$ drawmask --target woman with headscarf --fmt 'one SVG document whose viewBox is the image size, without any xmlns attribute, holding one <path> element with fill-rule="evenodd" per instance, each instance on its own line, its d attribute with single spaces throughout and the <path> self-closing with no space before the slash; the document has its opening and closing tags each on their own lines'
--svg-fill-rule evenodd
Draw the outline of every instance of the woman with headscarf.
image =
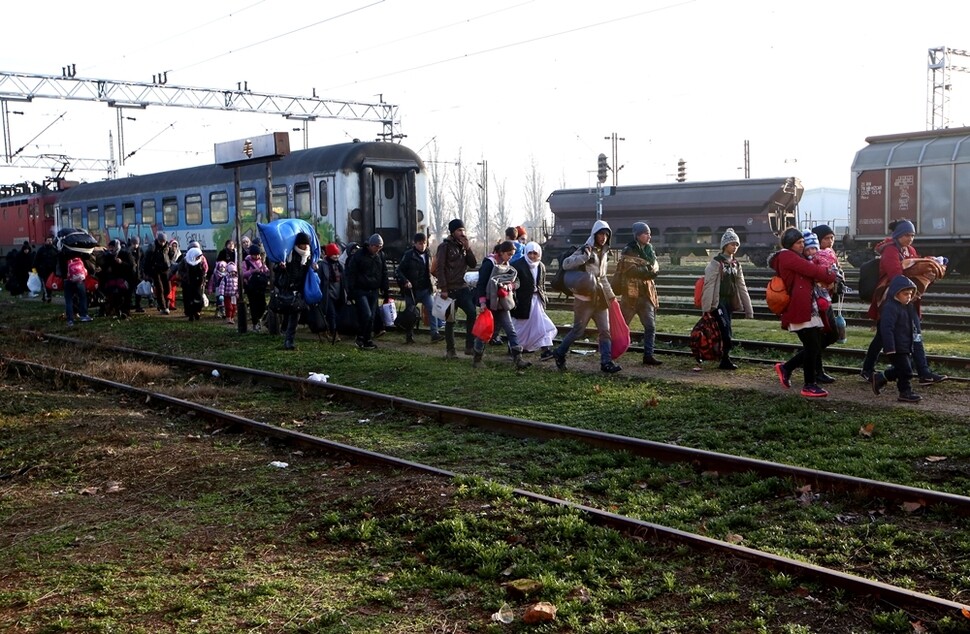
<svg viewBox="0 0 970 634">
<path fill-rule="evenodd" d="M 869 345 L 860 376 L 867 381 L 871 382 L 878 357 L 882 350 L 882 340 L 878 325 L 881 307 L 884 301 L 890 283 L 896 276 L 905 274 L 902 261 L 920 257 L 912 244 L 915 238 L 915 226 L 910 220 L 902 219 L 890 223 L 891 236 L 885 239 L 874 247 L 874 251 L 879 257 L 879 281 L 873 294 L 867 314 L 876 324 L 876 332 Z M 930 385 L 947 380 L 947 376 L 934 373 L 929 367 L 922 338 L 918 337 L 913 346 L 913 361 L 919 376 L 919 385 Z M 913 300 L 917 315 L 921 315 L 921 298 L 919 293 Z"/>
<path fill-rule="evenodd" d="M 796 334 L 804 347 L 789 360 L 775 365 L 775 371 L 783 387 L 790 388 L 792 374 L 799 366 L 804 370 L 804 384 L 800 395 L 807 397 L 826 397 L 829 393 L 818 386 L 816 379 L 821 357 L 823 334 L 823 323 L 814 291 L 815 282 L 835 282 L 836 274 L 833 269 L 817 264 L 803 257 L 805 242 L 802 231 L 793 227 L 784 230 L 781 241 L 782 249 L 769 256 L 768 264 L 783 280 L 790 297 L 788 305 L 781 313 L 781 327 Z"/>
<path fill-rule="evenodd" d="M 515 292 L 515 307 L 510 311 L 518 338 L 518 342 L 525 352 L 532 352 L 542 349 L 542 358 L 551 358 L 553 341 L 558 329 L 545 312 L 545 306 L 547 302 L 545 287 L 546 267 L 541 261 L 542 250 L 538 243 L 532 241 L 525 245 L 525 257 L 512 262 L 512 267 L 517 270 L 519 285 Z"/>
</svg>

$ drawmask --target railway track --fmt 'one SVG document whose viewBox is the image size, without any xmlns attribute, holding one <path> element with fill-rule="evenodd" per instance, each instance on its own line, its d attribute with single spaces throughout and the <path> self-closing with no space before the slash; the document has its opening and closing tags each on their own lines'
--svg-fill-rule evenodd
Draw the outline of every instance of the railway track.
<svg viewBox="0 0 970 634">
<path fill-rule="evenodd" d="M 156 363 L 177 366 L 208 374 L 215 370 L 227 379 L 268 386 L 283 386 L 303 393 L 316 394 L 371 409 L 388 409 L 450 425 L 469 426 L 518 437 L 551 440 L 570 440 L 604 450 L 630 453 L 665 463 L 689 463 L 698 471 L 753 472 L 764 478 L 780 478 L 828 492 L 841 491 L 862 499 L 877 497 L 920 506 L 941 507 L 963 515 L 970 507 L 970 498 L 823 472 L 591 431 L 420 402 L 333 384 L 324 384 L 279 374 L 199 360 L 155 354 L 119 347 L 98 345 L 62 337 L 52 337 L 46 340 L 68 345 L 81 345 L 99 354 L 134 356 Z M 603 510 L 603 505 L 594 506 L 517 488 L 514 494 L 535 501 L 580 511 L 589 521 L 661 543 L 682 544 L 718 555 L 739 558 L 761 567 L 838 587 L 852 593 L 875 596 L 884 601 L 939 615 L 964 616 L 968 614 L 960 603 L 838 571 Z M 81 381 L 106 389 L 123 391 L 156 405 L 183 410 L 222 427 L 233 426 L 273 438 L 362 461 L 386 464 L 444 477 L 454 477 L 455 471 L 322 438 L 313 434 L 268 425 L 212 407 L 117 382 L 58 369 L 24 360 L 5 358 L 3 363 L 8 369 L 38 378 L 56 376 L 73 381 Z"/>
</svg>

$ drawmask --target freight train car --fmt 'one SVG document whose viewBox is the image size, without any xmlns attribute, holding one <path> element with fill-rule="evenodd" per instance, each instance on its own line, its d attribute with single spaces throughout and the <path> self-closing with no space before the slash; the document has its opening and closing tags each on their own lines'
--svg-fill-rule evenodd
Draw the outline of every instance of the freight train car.
<svg viewBox="0 0 970 634">
<path fill-rule="evenodd" d="M 373 233 L 382 234 L 388 259 L 400 258 L 416 231 L 426 231 L 427 189 L 425 166 L 418 155 L 404 146 L 387 142 L 352 142 L 297 151 L 272 164 L 271 186 L 263 164 L 241 167 L 239 212 L 244 234 L 256 236 L 256 223 L 283 217 L 303 218 L 316 226 L 321 241 L 343 243 L 364 241 Z M 103 244 L 114 238 L 126 240 L 137 234 L 144 243 L 152 241 L 156 232 L 163 231 L 182 245 L 196 239 L 208 253 L 222 248 L 226 240 L 235 237 L 236 204 L 233 171 L 215 164 L 172 171 L 79 185 L 58 195 L 55 214 L 58 227 L 84 228 Z"/>
<path fill-rule="evenodd" d="M 950 273 L 967 270 L 970 265 L 970 127 L 870 137 L 866 139 L 867 145 L 856 154 L 852 167 L 849 233 L 842 244 L 851 264 L 858 266 L 873 257 L 872 247 L 891 233 L 887 225 L 893 220 L 904 218 L 914 222 L 917 232 L 916 248 L 921 254 L 948 257 L 950 261 Z"/>
<path fill-rule="evenodd" d="M 603 197 L 601 218 L 609 223 L 613 231 L 612 245 L 619 248 L 632 240 L 632 223 L 644 221 L 651 227 L 653 245 L 658 254 L 669 256 L 675 265 L 686 255 L 707 255 L 710 250 L 718 251 L 721 236 L 727 228 L 733 227 L 741 239 L 743 251 L 756 265 L 765 266 L 768 256 L 777 246 L 779 232 L 789 226 L 796 226 L 797 205 L 804 190 L 800 180 L 794 177 L 610 187 Z M 584 244 L 596 217 L 597 191 L 593 189 L 554 190 L 547 201 L 554 216 L 553 234 L 543 247 L 544 258 L 550 261 L 566 247 Z"/>
</svg>

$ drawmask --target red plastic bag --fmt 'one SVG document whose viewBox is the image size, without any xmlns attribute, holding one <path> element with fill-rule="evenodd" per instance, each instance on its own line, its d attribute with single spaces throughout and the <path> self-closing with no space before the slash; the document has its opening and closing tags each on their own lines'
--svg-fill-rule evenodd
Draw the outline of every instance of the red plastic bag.
<svg viewBox="0 0 970 634">
<path fill-rule="evenodd" d="M 472 331 L 473 335 L 484 342 L 491 340 L 494 330 L 494 318 L 492 312 L 487 309 L 481 312 L 476 319 Z"/>
<path fill-rule="evenodd" d="M 59 291 L 63 290 L 63 279 L 52 272 L 48 277 L 46 281 L 46 288 L 50 291 Z"/>
<path fill-rule="evenodd" d="M 614 298 L 609 305 L 609 315 L 611 342 L 611 358 L 615 360 L 625 353 L 629 347 L 631 342 L 630 331 L 627 323 L 623 316 L 619 302 Z"/>
</svg>

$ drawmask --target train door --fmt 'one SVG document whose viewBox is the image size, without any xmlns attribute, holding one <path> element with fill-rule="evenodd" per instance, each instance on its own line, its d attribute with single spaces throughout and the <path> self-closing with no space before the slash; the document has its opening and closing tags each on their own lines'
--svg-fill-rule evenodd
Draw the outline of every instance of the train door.
<svg viewBox="0 0 970 634">
<path fill-rule="evenodd" d="M 398 171 L 380 171 L 370 167 L 363 167 L 361 174 L 361 208 L 363 212 L 361 231 L 361 238 L 366 240 L 372 233 L 379 233 L 384 241 L 384 252 L 389 259 L 399 259 L 410 243 L 410 238 L 416 229 L 415 175 L 414 170 Z"/>
</svg>

